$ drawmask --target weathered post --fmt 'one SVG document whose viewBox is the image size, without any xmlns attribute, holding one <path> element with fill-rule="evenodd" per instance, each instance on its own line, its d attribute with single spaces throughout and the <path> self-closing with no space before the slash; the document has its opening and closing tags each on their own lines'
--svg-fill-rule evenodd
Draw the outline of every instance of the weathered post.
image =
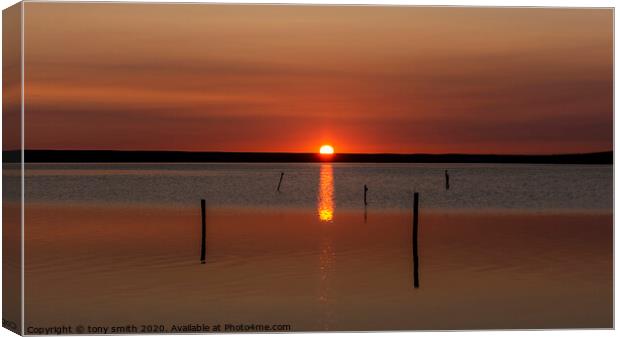
<svg viewBox="0 0 620 337">
<path fill-rule="evenodd" d="M 450 178 L 448 172 L 448 170 L 445 170 L 445 189 L 448 190 L 449 190 L 450 186 L 449 180 Z"/>
<path fill-rule="evenodd" d="M 366 183 L 364 186 L 364 205 L 367 206 L 367 193 L 368 189 Z"/>
<path fill-rule="evenodd" d="M 284 172 L 281 173 L 281 174 L 277 188 L 277 192 L 280 192 L 280 189 L 284 174 Z"/>
<path fill-rule="evenodd" d="M 204 264 L 206 260 L 206 222 L 205 218 L 206 212 L 206 206 L 205 199 L 201 199 L 201 218 L 202 222 L 201 231 L 201 263 Z"/>
<path fill-rule="evenodd" d="M 419 196 L 419 192 L 414 192 L 413 211 L 413 225 L 412 238 L 413 258 L 414 280 L 414 288 L 419 288 L 419 268 L 418 245 L 418 216 Z"/>
</svg>

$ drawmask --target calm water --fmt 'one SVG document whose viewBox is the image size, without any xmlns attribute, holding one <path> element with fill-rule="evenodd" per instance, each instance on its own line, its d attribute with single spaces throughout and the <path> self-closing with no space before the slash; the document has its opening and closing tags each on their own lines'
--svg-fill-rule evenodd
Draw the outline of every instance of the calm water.
<svg viewBox="0 0 620 337">
<path fill-rule="evenodd" d="M 210 206 L 265 207 L 291 207 L 314 208 L 320 193 L 321 181 L 330 180 L 329 185 L 333 190 L 333 205 L 338 208 L 363 208 L 363 184 L 369 187 L 368 199 L 369 207 L 387 209 L 410 209 L 413 191 L 421 192 L 423 207 L 433 209 L 500 209 L 611 210 L 613 187 L 613 166 L 545 165 L 516 165 L 340 164 L 333 164 L 31 164 L 27 166 L 26 197 L 28 201 L 39 202 L 104 203 L 176 205 L 195 205 L 204 197 Z M 451 186 L 448 192 L 444 186 L 444 169 L 449 169 Z M 285 173 L 280 193 L 275 193 L 281 171 Z"/>
<path fill-rule="evenodd" d="M 608 328 L 612 326 L 613 288 L 612 166 L 319 164 L 42 164 L 28 166 L 26 181 L 25 276 L 26 328 L 55 325 L 164 325 L 169 333 L 173 324 L 289 324 L 293 331 L 519 328 Z M 420 241 L 420 288 L 414 290 L 411 248 L 411 195 L 414 190 L 421 192 Z M 207 264 L 200 264 L 200 198 L 207 198 Z M 451 189 L 445 191 L 443 169 L 450 171 Z M 368 208 L 363 208 L 363 184 L 369 185 Z M 280 173 L 285 172 L 281 193 L 275 193 Z"/>
</svg>

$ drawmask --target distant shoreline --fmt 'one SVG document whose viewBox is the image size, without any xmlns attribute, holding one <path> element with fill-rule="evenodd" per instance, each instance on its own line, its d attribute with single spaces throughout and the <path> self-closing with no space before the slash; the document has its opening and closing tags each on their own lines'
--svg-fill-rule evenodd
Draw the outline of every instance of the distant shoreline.
<svg viewBox="0 0 620 337">
<path fill-rule="evenodd" d="M 103 150 L 25 150 L 25 162 L 30 163 L 131 163 L 179 163 L 183 162 L 192 163 L 226 162 L 269 163 L 302 163 L 325 162 L 360 163 L 478 163 L 519 164 L 587 164 L 608 165 L 613 164 L 613 151 L 588 153 L 542 155 L 512 155 L 490 154 L 377 154 L 343 153 L 334 154 L 329 161 L 314 153 L 243 152 L 195 152 L 173 151 L 125 151 Z M 3 163 L 20 162 L 21 151 L 3 151 Z"/>
</svg>

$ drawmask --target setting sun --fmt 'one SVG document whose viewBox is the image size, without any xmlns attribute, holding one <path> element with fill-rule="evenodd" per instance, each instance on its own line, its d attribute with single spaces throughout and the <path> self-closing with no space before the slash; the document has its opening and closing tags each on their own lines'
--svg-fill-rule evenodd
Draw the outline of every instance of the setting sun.
<svg viewBox="0 0 620 337">
<path fill-rule="evenodd" d="M 334 148 L 330 145 L 322 145 L 320 149 L 320 154 L 328 154 L 330 155 L 334 153 Z"/>
</svg>

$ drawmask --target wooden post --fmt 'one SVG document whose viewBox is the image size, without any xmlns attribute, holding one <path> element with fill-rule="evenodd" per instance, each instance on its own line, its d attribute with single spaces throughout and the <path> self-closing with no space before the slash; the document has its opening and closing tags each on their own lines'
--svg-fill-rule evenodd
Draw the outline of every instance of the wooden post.
<svg viewBox="0 0 620 337">
<path fill-rule="evenodd" d="M 413 257 L 414 279 L 414 288 L 419 288 L 419 268 L 418 245 L 418 216 L 419 196 L 419 192 L 414 192 L 413 211 L 413 222 L 412 241 Z"/>
<path fill-rule="evenodd" d="M 367 185 L 364 185 L 364 205 L 367 206 L 367 192 L 368 190 Z"/>
<path fill-rule="evenodd" d="M 206 223 L 205 218 L 206 208 L 205 199 L 201 199 L 201 218 L 202 222 L 201 231 L 201 263 L 204 264 L 206 260 Z"/>
<path fill-rule="evenodd" d="M 448 170 L 445 170 L 445 189 L 448 190 L 449 190 L 450 186 L 449 180 L 450 178 L 448 172 Z"/>
<path fill-rule="evenodd" d="M 277 192 L 280 192 L 280 187 L 283 179 L 284 173 L 283 171 L 281 174 L 277 188 Z"/>
</svg>

